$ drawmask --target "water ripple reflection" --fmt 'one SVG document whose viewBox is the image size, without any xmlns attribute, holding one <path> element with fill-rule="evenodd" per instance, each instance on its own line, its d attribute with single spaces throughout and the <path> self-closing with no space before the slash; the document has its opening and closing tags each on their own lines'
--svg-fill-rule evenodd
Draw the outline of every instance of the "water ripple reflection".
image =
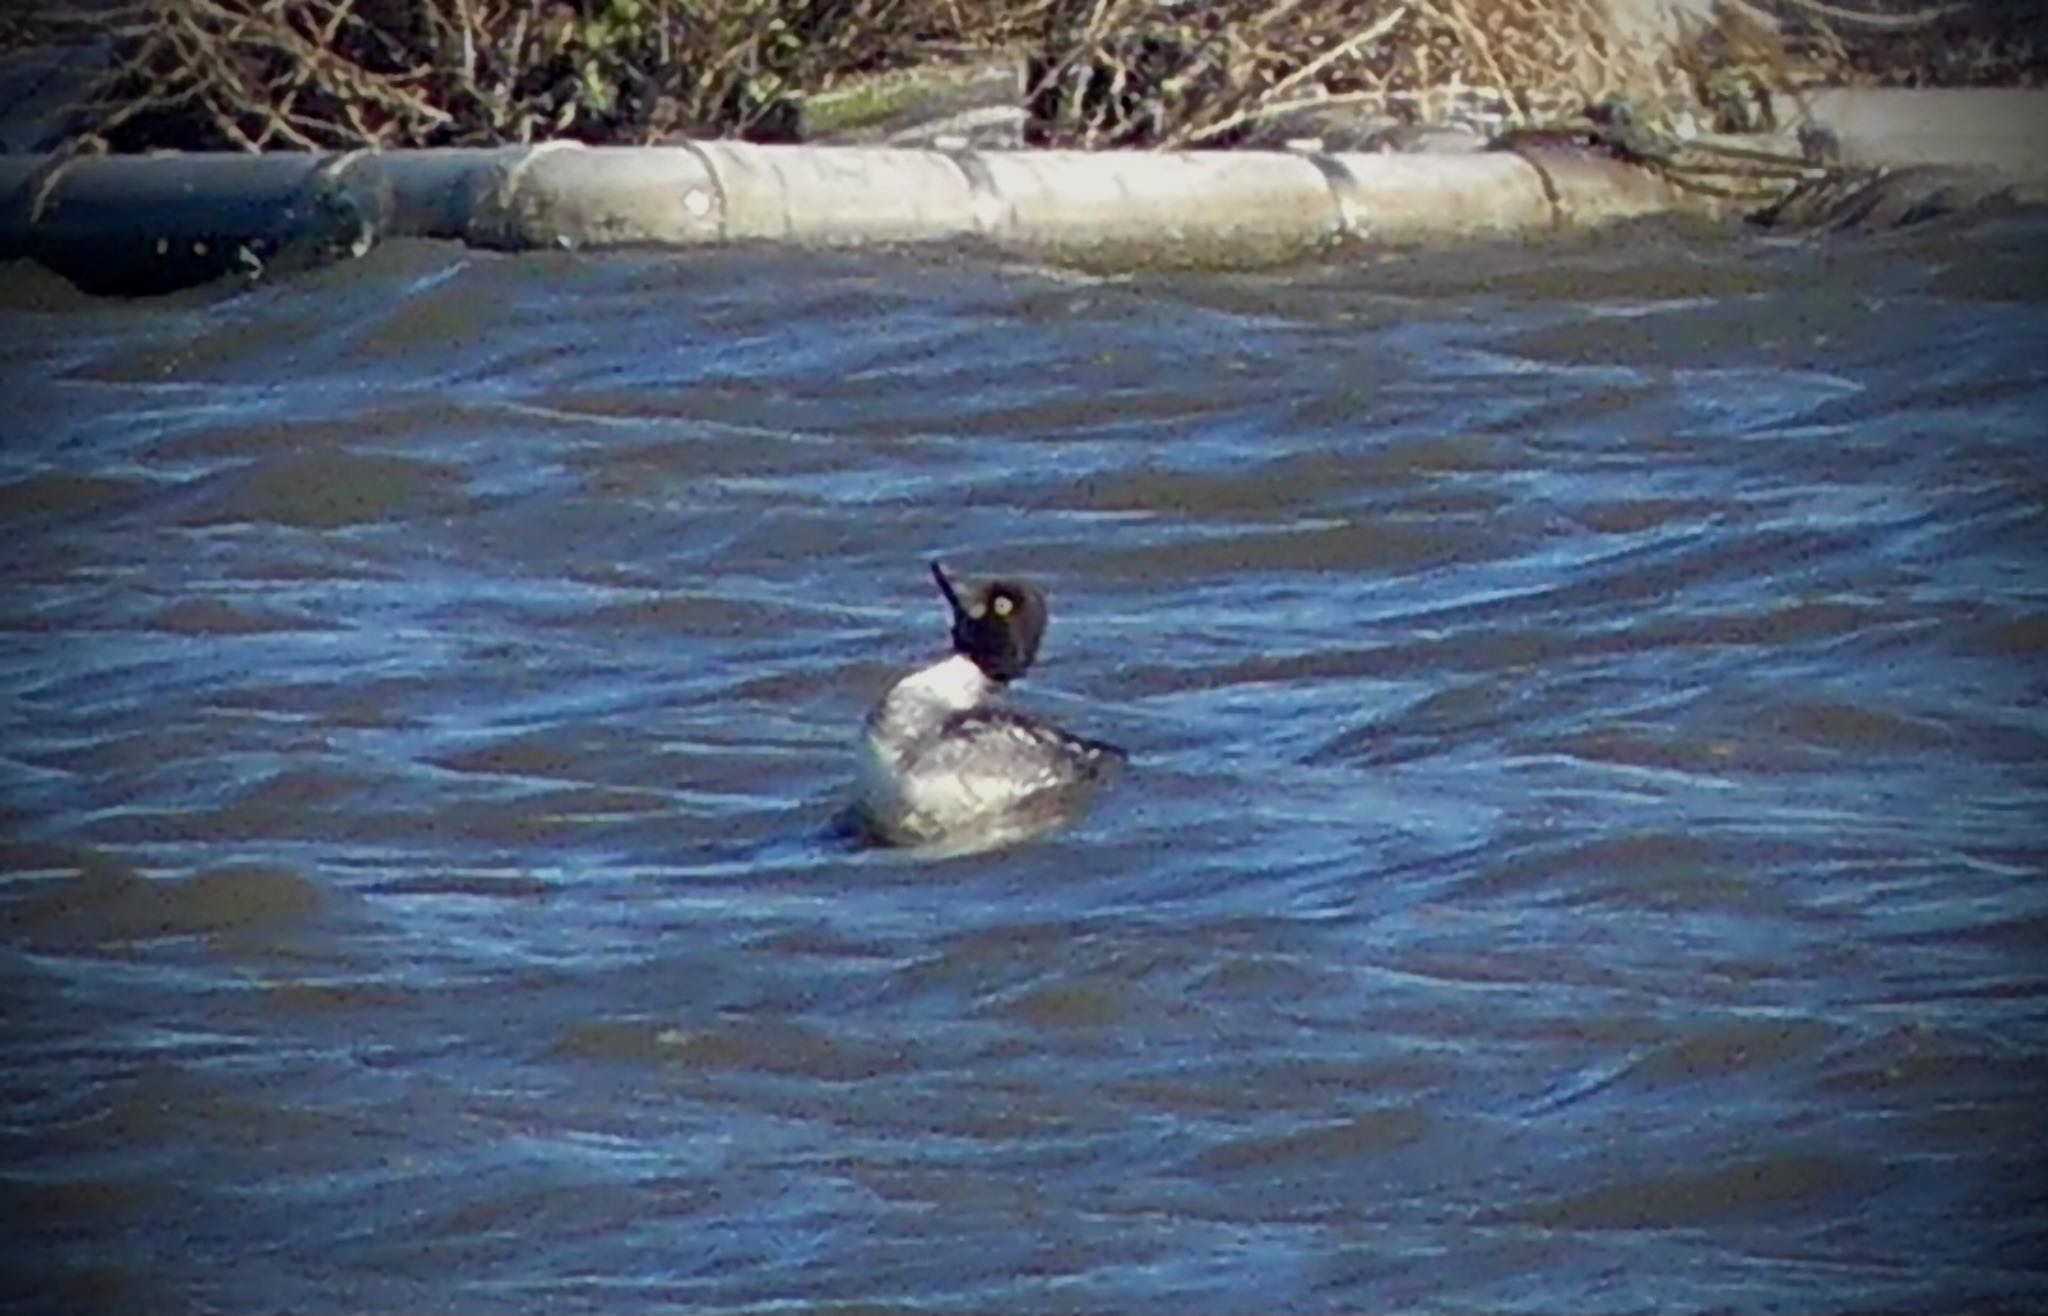
<svg viewBox="0 0 2048 1316">
<path fill-rule="evenodd" d="M 1646 235 L 1575 251 L 1509 249 L 1261 275 L 1102 279 L 984 262 L 765 253 L 515 258 L 412 245 L 241 296 L 119 307 L 0 279 L 12 427 L 0 457 L 0 763 L 5 1072 L 7 1302 L 26 1308 L 1104 1310 L 2035 1308 L 2048 1301 L 2036 1188 L 2048 1043 L 2044 517 L 2048 316 L 2030 279 L 2038 220 L 1840 253 Z M 1135 771 L 1075 830 L 998 855 L 930 861 L 850 848 L 829 831 L 857 718 L 891 673 L 943 639 L 924 559 L 1035 575 L 1055 601 L 1046 663 L 1017 697 L 1133 749 Z"/>
</svg>

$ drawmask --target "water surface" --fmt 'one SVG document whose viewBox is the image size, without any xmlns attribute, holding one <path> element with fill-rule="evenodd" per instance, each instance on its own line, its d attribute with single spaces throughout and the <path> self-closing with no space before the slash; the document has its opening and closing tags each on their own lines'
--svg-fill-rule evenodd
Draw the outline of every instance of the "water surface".
<svg viewBox="0 0 2048 1316">
<path fill-rule="evenodd" d="M 980 259 L 755 252 L 524 258 L 406 244 L 277 286 L 135 304 L 87 301 L 19 268 L 1 279 L 0 980 L 8 1302 L 26 1309 L 521 1311 L 947 1309 L 1126 1311 L 2037 1309 L 2048 1302 L 2041 1167 L 2048 1066 L 2048 536 L 2048 228 L 2024 218 L 1970 232 L 1816 245 L 1635 237 L 1224 275 L 1106 278 Z M 894 673 L 944 642 L 925 560 L 1037 579 L 1054 604 L 1045 660 L 1016 701 L 1132 751 L 1133 771 L 1081 824 L 1035 845 L 945 862 L 846 847 L 826 835 L 862 711 Z"/>
</svg>

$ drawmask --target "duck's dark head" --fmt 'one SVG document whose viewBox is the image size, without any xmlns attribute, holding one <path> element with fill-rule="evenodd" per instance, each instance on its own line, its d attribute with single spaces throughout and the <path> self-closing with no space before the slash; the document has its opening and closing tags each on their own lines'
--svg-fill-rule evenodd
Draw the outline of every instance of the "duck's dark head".
<svg viewBox="0 0 2048 1316">
<path fill-rule="evenodd" d="M 955 652 L 972 660 L 992 681 L 1007 682 L 1023 676 L 1036 658 L 1047 621 L 1047 604 L 1039 589 L 1022 581 L 996 580 L 981 585 L 962 595 L 939 562 L 931 563 L 932 574 L 953 612 L 952 636 Z"/>
</svg>

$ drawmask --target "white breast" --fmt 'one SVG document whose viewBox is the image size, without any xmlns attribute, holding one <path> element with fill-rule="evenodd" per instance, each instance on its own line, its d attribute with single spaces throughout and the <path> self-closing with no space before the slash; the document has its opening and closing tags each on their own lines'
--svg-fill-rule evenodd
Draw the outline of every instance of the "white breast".
<svg viewBox="0 0 2048 1316">
<path fill-rule="evenodd" d="M 976 800 L 940 775 L 918 769 L 920 761 L 940 735 L 949 717 L 984 705 L 993 693 L 993 683 L 966 657 L 956 654 L 902 678 L 868 715 L 861 747 L 859 775 L 860 809 L 870 826 L 891 843 L 913 843 L 935 836 L 978 806 Z"/>
</svg>

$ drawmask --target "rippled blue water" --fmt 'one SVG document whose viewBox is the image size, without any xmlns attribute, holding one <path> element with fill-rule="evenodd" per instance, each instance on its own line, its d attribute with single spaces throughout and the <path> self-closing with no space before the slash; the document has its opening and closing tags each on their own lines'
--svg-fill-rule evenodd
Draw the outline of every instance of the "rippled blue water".
<svg viewBox="0 0 2048 1316">
<path fill-rule="evenodd" d="M 2048 677 L 2048 306 L 2035 219 L 1838 246 L 1637 237 L 1228 275 L 1108 278 L 972 259 L 758 253 L 515 258 L 407 245 L 275 287 L 144 304 L 89 303 L 19 269 L 4 280 L 0 719 L 7 1300 L 22 1309 L 811 1310 L 995 1307 L 1030 1311 L 2034 1309 L 2048 1302 L 2040 1166 L 2048 1026 Z M 1132 750 L 1132 773 L 1074 829 L 1003 853 L 943 861 L 849 848 L 826 833 L 867 702 L 945 636 L 923 563 L 937 553 L 964 572 L 1026 574 L 1051 592 L 1052 634 L 1017 703 Z"/>
</svg>

